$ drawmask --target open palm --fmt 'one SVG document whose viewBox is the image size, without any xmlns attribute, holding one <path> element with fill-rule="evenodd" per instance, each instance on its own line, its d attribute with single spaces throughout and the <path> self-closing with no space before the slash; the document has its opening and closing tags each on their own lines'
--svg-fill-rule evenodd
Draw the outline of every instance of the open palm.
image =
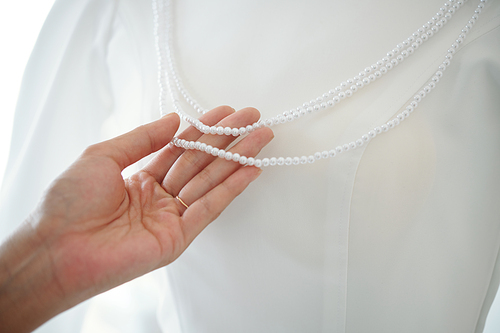
<svg viewBox="0 0 500 333">
<path fill-rule="evenodd" d="M 254 167 L 243 167 L 238 164 L 195 151 L 185 151 L 168 143 L 178 128 L 179 121 L 177 115 L 169 115 L 153 123 L 141 127 L 120 137 L 89 147 L 75 163 L 53 183 L 47 192 L 37 212 L 42 217 L 36 227 L 40 235 L 50 235 L 50 248 L 56 274 L 64 293 L 72 294 L 83 291 L 82 298 L 99 293 L 162 266 L 169 264 L 179 256 L 199 233 L 222 212 L 225 207 L 259 175 L 260 170 Z M 218 123 L 222 126 L 239 127 L 258 121 L 259 113 L 254 109 L 248 108 L 235 113 L 230 107 L 219 107 L 203 116 L 203 121 L 208 124 Z M 273 138 L 270 129 L 262 129 L 252 133 L 235 145 L 231 150 L 247 156 L 253 156 Z M 225 148 L 233 141 L 234 137 L 204 135 L 191 127 L 178 136 L 187 140 L 199 140 L 216 147 Z M 129 165 L 159 149 L 159 153 L 141 171 L 124 180 L 121 175 L 122 170 Z M 176 197 L 178 195 L 188 206 L 187 210 Z"/>
</svg>

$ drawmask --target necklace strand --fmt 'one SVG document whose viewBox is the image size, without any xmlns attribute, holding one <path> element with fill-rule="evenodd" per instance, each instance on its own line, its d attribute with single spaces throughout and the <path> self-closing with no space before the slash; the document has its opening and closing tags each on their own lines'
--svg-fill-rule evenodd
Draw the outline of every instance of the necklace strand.
<svg viewBox="0 0 500 333">
<path fill-rule="evenodd" d="M 451 45 L 444 57 L 444 61 L 439 65 L 437 70 L 428 82 L 413 98 L 403 111 L 386 123 L 376 127 L 356 140 L 337 147 L 333 149 L 315 153 L 309 156 L 293 157 L 275 157 L 259 159 L 251 157 L 242 156 L 237 153 L 233 153 L 196 141 L 189 141 L 175 137 L 172 142 L 175 146 L 187 149 L 193 149 L 201 151 L 211 155 L 233 161 L 245 166 L 254 166 L 258 167 L 305 164 L 308 163 L 314 163 L 316 160 L 325 159 L 339 155 L 347 151 L 360 147 L 378 135 L 388 131 L 397 126 L 404 120 L 409 117 L 419 104 L 435 87 L 442 77 L 446 68 L 450 66 L 451 62 L 456 51 L 463 43 L 466 36 L 475 24 L 487 0 L 480 0 L 480 2 L 471 18 L 463 28 L 455 41 Z M 165 54 L 162 48 L 159 30 L 164 27 L 158 18 L 160 7 L 155 0 L 153 2 L 153 8 L 155 19 L 155 25 L 157 50 L 159 58 L 159 80 L 162 84 L 164 78 L 163 65 L 161 59 Z M 165 105 L 164 87 L 160 83 L 160 107 Z M 264 126 L 259 122 L 250 126 L 255 129 Z M 449 10 L 454 12 L 456 8 L 452 7 Z M 183 119 L 189 122 L 185 115 Z M 447 1 L 453 4 L 454 0 Z M 258 127 L 254 128 L 256 124 Z"/>
<path fill-rule="evenodd" d="M 358 75 L 341 82 L 338 86 L 309 101 L 304 103 L 300 106 L 267 119 L 262 119 L 255 123 L 246 127 L 236 128 L 216 126 L 208 126 L 185 112 L 180 104 L 179 95 L 200 114 L 209 111 L 201 107 L 197 101 L 188 93 L 179 77 L 175 60 L 173 54 L 173 27 L 172 3 L 167 0 L 166 7 L 166 34 L 165 39 L 167 64 L 165 77 L 169 92 L 173 98 L 174 111 L 180 115 L 183 119 L 205 134 L 220 135 L 231 135 L 236 136 L 243 135 L 264 126 L 270 127 L 292 121 L 306 115 L 325 109 L 333 107 L 343 100 L 352 96 L 360 89 L 383 76 L 417 51 L 420 45 L 432 37 L 451 19 L 453 14 L 468 0 L 460 1 L 450 0 L 446 2 L 431 19 L 402 42 L 398 44 L 381 59 L 361 71 Z"/>
</svg>

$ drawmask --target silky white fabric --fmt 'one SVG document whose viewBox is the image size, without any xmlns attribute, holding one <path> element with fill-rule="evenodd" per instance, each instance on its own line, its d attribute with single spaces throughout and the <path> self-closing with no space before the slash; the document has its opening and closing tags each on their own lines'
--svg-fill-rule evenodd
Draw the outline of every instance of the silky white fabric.
<svg viewBox="0 0 500 333">
<path fill-rule="evenodd" d="M 164 332 L 481 332 L 498 286 L 500 231 L 499 191 L 500 141 L 500 3 L 491 0 L 437 87 L 401 125 L 364 146 L 341 156 L 309 165 L 266 168 L 260 178 L 198 237 L 180 259 L 162 271 L 164 285 L 157 319 Z M 225 103 L 237 108 L 256 106 L 266 118 L 292 108 L 325 92 L 380 58 L 438 11 L 442 1 L 277 1 L 183 0 L 174 5 L 175 53 L 183 81 L 199 102 L 210 108 Z M 59 0 L 48 19 L 27 70 L 16 116 L 12 150 L 0 207 L 1 232 L 8 232 L 27 215 L 48 183 L 76 157 L 85 146 L 156 118 L 159 112 L 152 16 L 149 1 Z M 349 142 L 395 116 L 430 77 L 479 2 L 470 0 L 437 35 L 382 79 L 378 80 L 334 108 L 274 128 L 275 139 L 259 156 L 302 156 Z M 77 331 L 77 323 L 64 331 Z"/>
</svg>

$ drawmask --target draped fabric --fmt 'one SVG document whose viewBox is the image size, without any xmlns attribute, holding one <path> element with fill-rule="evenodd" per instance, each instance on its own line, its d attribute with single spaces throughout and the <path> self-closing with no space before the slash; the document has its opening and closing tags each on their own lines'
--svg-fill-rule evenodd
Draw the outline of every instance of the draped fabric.
<svg viewBox="0 0 500 333">
<path fill-rule="evenodd" d="M 155 275 L 162 284 L 156 324 L 140 321 L 151 316 L 151 306 L 137 307 L 134 330 L 151 331 L 157 325 L 166 332 L 481 332 L 498 287 L 500 232 L 500 178 L 497 173 L 500 166 L 500 2 L 490 1 L 437 86 L 402 124 L 359 148 L 331 159 L 299 166 L 269 167 L 220 217 L 202 233 L 178 260 Z M 435 14 L 443 1 L 280 1 L 185 0 L 174 3 L 174 52 L 183 82 L 200 103 L 209 108 L 225 103 L 238 109 L 249 106 L 257 107 L 267 119 L 322 94 L 377 61 Z M 31 211 L 45 188 L 86 146 L 158 117 L 157 62 L 153 34 L 153 20 L 150 1 L 59 0 L 48 18 L 26 70 L 15 119 L 11 153 L 1 198 L 0 216 L 2 236 L 12 231 Z M 369 130 L 392 119 L 428 81 L 479 2 L 469 0 L 437 34 L 392 71 L 334 107 L 273 128 L 276 138 L 258 156 L 299 156 L 333 148 L 356 139 Z M 76 331 L 91 324 L 84 321 L 89 302 L 62 315 L 40 329 L 52 332 Z M 117 331 L 133 331 L 130 325 Z"/>
</svg>

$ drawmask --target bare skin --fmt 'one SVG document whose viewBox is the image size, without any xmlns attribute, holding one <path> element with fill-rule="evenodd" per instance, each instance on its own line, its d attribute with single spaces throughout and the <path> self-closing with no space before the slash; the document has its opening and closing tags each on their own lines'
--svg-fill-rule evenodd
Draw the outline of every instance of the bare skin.
<svg viewBox="0 0 500 333">
<path fill-rule="evenodd" d="M 168 144 L 177 130 L 179 123 L 178 115 L 171 114 L 119 137 L 89 147 L 74 164 L 52 183 L 36 209 L 14 234 L 0 248 L 0 326 L 3 332 L 29 332 L 54 316 L 93 296 L 160 267 L 167 265 L 179 257 L 196 236 L 224 210 L 261 172 L 257 167 L 247 167 L 196 151 L 187 151 Z M 247 108 L 235 113 L 230 107 L 219 107 L 204 115 L 202 119 L 205 123 L 234 127 L 245 126 L 259 120 L 258 110 Z M 270 129 L 264 128 L 251 133 L 230 150 L 248 156 L 254 156 L 274 137 Z M 233 141 L 234 137 L 204 135 L 191 127 L 178 136 L 187 140 L 199 140 L 215 147 L 225 148 Z M 158 150 L 157 154 L 146 167 L 127 179 L 122 179 L 121 172 L 125 167 Z M 177 194 L 190 206 L 186 209 L 176 198 Z"/>
</svg>

